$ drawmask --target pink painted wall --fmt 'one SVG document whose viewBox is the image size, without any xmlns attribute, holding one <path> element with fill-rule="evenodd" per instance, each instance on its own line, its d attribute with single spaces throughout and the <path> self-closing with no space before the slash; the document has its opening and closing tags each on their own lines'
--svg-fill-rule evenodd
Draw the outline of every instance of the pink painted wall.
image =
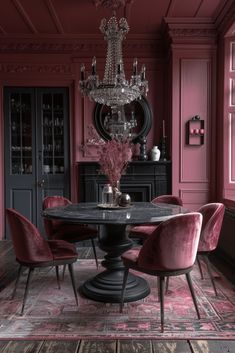
<svg viewBox="0 0 235 353">
<path fill-rule="evenodd" d="M 170 58 L 171 76 L 169 84 L 169 95 L 172 97 L 170 115 L 172 131 L 171 138 L 172 174 L 172 193 L 181 197 L 185 206 L 190 209 L 194 210 L 198 209 L 201 205 L 215 199 L 215 155 L 213 152 L 216 127 L 216 96 L 215 92 L 216 82 L 216 54 L 215 37 L 207 38 L 208 29 L 201 22 L 199 31 L 186 24 L 183 30 L 180 23 L 166 19 L 166 23 L 171 37 L 171 41 L 169 46 Z M 199 115 L 205 122 L 205 126 L 204 145 L 192 146 L 187 144 L 187 122 L 192 119 L 195 115 Z"/>
</svg>

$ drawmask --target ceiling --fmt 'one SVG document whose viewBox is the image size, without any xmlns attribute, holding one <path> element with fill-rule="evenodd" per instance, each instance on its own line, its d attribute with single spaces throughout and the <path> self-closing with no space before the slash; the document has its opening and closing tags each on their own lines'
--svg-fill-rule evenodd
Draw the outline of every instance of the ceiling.
<svg viewBox="0 0 235 353">
<path fill-rule="evenodd" d="M 92 0 L 2 0 L 0 3 L 0 39 L 26 37 L 36 38 L 43 37 L 67 37 L 88 36 L 100 34 L 99 29 L 100 22 L 103 17 L 110 17 L 112 10 L 99 6 L 95 6 Z M 126 16 L 130 27 L 130 35 L 141 34 L 151 36 L 155 36 L 159 33 L 163 17 L 192 19 L 196 21 L 202 18 L 209 20 L 214 23 L 219 23 L 225 9 L 233 1 L 229 0 L 132 0 L 128 0 L 126 6 L 116 11 L 118 16 Z"/>
</svg>

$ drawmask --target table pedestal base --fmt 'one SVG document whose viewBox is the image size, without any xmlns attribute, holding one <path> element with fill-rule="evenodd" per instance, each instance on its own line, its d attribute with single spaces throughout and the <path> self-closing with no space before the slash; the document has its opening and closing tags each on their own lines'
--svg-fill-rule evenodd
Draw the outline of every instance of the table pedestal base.
<svg viewBox="0 0 235 353">
<path fill-rule="evenodd" d="M 80 288 L 81 292 L 87 297 L 94 300 L 103 302 L 116 303 L 120 302 L 124 271 L 115 271 L 115 272 L 107 270 L 99 274 L 93 278 L 85 282 Z M 124 302 L 136 301 L 145 297 L 150 293 L 150 289 L 148 283 L 144 279 L 133 274 L 129 273 L 125 293 Z"/>
<path fill-rule="evenodd" d="M 101 264 L 107 269 L 91 279 L 86 281 L 80 288 L 81 292 L 87 297 L 94 300 L 103 302 L 116 303 L 120 302 L 123 281 L 123 277 L 125 268 L 121 258 L 122 253 L 132 248 L 133 242 L 128 236 L 126 232 L 126 224 L 105 224 L 100 229 L 99 246 L 106 254 Z M 124 299 L 125 302 L 135 301 L 146 297 L 150 292 L 148 283 L 143 279 L 129 272 Z"/>
</svg>

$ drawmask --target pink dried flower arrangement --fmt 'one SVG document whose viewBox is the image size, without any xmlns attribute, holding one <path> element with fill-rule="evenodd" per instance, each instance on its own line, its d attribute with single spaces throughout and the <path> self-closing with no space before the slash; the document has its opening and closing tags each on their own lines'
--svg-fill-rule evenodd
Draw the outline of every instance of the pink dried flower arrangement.
<svg viewBox="0 0 235 353">
<path fill-rule="evenodd" d="M 99 152 L 98 150 L 100 169 L 101 173 L 106 175 L 112 187 L 116 187 L 119 180 L 120 182 L 121 175 L 125 172 L 128 162 L 131 161 L 132 155 L 132 151 L 130 142 L 128 140 L 124 141 L 117 140 L 113 139 L 108 141 L 104 144 L 99 146 Z"/>
<path fill-rule="evenodd" d="M 86 144 L 86 145 L 81 148 L 84 150 L 88 150 L 91 145 L 95 146 L 97 150 L 97 154 L 99 159 L 98 161 L 100 165 L 100 173 L 107 175 L 108 180 L 112 187 L 117 187 L 117 183 L 120 181 L 121 175 L 125 172 L 128 162 L 131 161 L 132 155 L 132 146 L 130 140 L 126 139 L 118 140 L 114 138 L 108 141 L 107 142 L 100 138 L 98 134 L 93 125 L 88 125 L 88 133 L 89 139 Z"/>
</svg>

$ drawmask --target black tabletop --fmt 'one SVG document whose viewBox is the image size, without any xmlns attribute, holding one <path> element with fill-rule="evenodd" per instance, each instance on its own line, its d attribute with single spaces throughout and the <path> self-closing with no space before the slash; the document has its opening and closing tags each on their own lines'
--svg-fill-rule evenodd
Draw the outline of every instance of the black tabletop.
<svg viewBox="0 0 235 353">
<path fill-rule="evenodd" d="M 154 204 L 150 202 L 136 202 L 128 207 L 120 207 L 108 209 L 102 208 L 102 205 L 97 205 L 97 203 L 85 203 L 73 204 L 63 207 L 57 207 L 44 210 L 42 214 L 44 216 L 42 217 L 64 220 L 74 223 L 101 224 L 127 224 L 158 223 L 170 218 L 173 216 L 180 214 L 187 213 L 188 210 L 180 206 L 160 203 L 158 204 Z"/>
</svg>

